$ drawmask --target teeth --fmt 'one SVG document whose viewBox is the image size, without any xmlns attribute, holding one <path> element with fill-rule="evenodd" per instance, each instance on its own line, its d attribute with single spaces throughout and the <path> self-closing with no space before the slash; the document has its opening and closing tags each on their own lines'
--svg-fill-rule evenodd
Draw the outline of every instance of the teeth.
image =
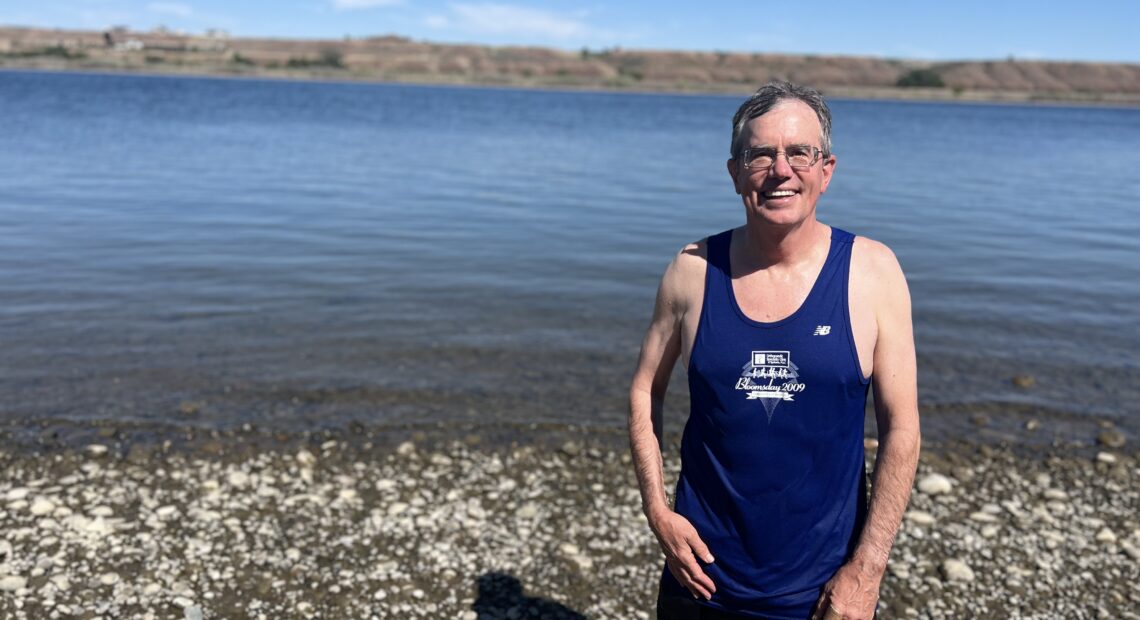
<svg viewBox="0 0 1140 620">
<path fill-rule="evenodd" d="M 794 191 L 784 190 L 777 191 L 767 192 L 764 195 L 771 198 L 785 197 L 794 195 Z"/>
</svg>

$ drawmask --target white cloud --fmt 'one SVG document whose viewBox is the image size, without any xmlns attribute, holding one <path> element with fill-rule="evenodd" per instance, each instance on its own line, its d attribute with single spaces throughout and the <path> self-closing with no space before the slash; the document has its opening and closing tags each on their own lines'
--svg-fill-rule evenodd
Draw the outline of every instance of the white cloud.
<svg viewBox="0 0 1140 620">
<path fill-rule="evenodd" d="M 333 8 L 339 11 L 364 9 L 391 6 L 402 4 L 403 0 L 330 0 Z"/>
<path fill-rule="evenodd" d="M 190 17 L 193 13 L 193 9 L 188 5 L 175 2 L 152 2 L 146 6 L 148 11 L 159 14 L 183 18 Z"/>
<path fill-rule="evenodd" d="M 583 38 L 598 35 L 578 17 L 520 6 L 491 3 L 473 4 L 457 3 L 449 5 L 450 14 L 446 16 L 435 15 L 425 18 L 426 25 L 436 28 L 453 28 L 475 34 L 494 35 L 536 36 L 557 39 Z"/>
</svg>

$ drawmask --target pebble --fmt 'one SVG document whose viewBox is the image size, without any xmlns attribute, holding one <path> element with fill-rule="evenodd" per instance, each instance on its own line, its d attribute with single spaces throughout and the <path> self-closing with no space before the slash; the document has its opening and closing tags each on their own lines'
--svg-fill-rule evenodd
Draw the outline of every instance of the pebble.
<svg viewBox="0 0 1140 620">
<path fill-rule="evenodd" d="M 572 457 L 578 456 L 581 452 L 581 446 L 577 443 L 573 441 L 568 441 L 563 444 L 561 448 L 561 452 L 566 455 Z"/>
<path fill-rule="evenodd" d="M 0 482 L 0 511 L 0 582 L 12 582 L 0 596 L 0 617 L 5 620 L 147 618 L 293 617 L 382 618 L 648 618 L 662 562 L 657 542 L 645 524 L 628 452 L 575 437 L 578 459 L 560 450 L 521 444 L 497 451 L 463 442 L 461 437 L 449 445 L 418 437 L 419 452 L 408 442 L 406 458 L 344 440 L 332 454 L 317 452 L 309 468 L 296 448 L 278 452 L 236 448 L 187 457 L 174 450 L 141 463 L 111 458 L 95 466 L 82 450 L 60 458 L 4 456 L 5 480 Z M 1093 467 L 1088 458 L 1053 448 L 1043 457 L 1025 456 L 1003 446 L 924 454 L 919 486 L 937 469 L 948 484 L 937 493 L 914 492 L 883 581 L 884 618 L 1095 618 L 1101 608 L 1124 619 L 1137 600 L 1131 584 L 1140 556 L 1140 525 L 1135 516 L 1138 493 L 1131 456 L 1118 456 L 1127 466 Z M 38 496 L 52 502 L 56 510 L 39 516 L 28 513 Z M 677 474 L 675 455 L 665 455 L 665 481 L 672 487 Z M 486 588 L 482 580 L 497 575 L 505 580 Z M 1110 531 L 1116 542 L 1103 542 L 1102 530 Z"/>
<path fill-rule="evenodd" d="M 1113 531 L 1106 527 L 1098 531 L 1095 536 L 1095 540 L 1102 543 L 1114 543 L 1117 541 L 1117 537 Z"/>
<path fill-rule="evenodd" d="M 1115 449 L 1123 447 L 1126 443 L 1126 439 L 1123 433 L 1116 429 L 1107 429 L 1098 434 L 1097 439 L 1097 443 L 1104 446 Z"/>
<path fill-rule="evenodd" d="M 383 478 L 376 481 L 374 486 L 376 490 L 382 492 L 394 489 L 397 485 L 396 481 L 388 478 Z"/>
<path fill-rule="evenodd" d="M 1107 464 L 1115 464 L 1117 461 L 1117 457 L 1111 453 L 1103 452 L 1098 452 L 1095 459 L 1099 462 Z"/>
<path fill-rule="evenodd" d="M 55 505 L 49 500 L 43 497 L 36 497 L 33 501 L 29 509 L 32 515 L 37 516 L 41 516 L 46 515 L 54 511 Z"/>
<path fill-rule="evenodd" d="M 945 580 L 950 581 L 959 581 L 970 582 L 974 581 L 975 577 L 973 570 L 963 561 L 956 559 L 945 559 L 940 566 L 940 570 Z"/>
<path fill-rule="evenodd" d="M 104 455 L 108 452 L 108 448 L 106 446 L 99 444 L 91 444 L 86 447 L 86 451 L 92 456 L 100 456 Z"/>
<path fill-rule="evenodd" d="M 922 511 L 913 510 L 906 512 L 905 517 L 908 520 L 918 525 L 930 525 L 935 523 L 935 518 L 930 513 Z"/>
<path fill-rule="evenodd" d="M 919 491 L 928 495 L 935 495 L 949 493 L 952 488 L 952 481 L 947 477 L 936 473 L 932 473 L 922 478 L 918 483 L 917 487 Z"/>
<path fill-rule="evenodd" d="M 49 580 L 53 586 L 62 591 L 66 591 L 70 589 L 70 580 L 66 574 L 55 574 Z"/>
<path fill-rule="evenodd" d="M 231 471 L 227 477 L 227 481 L 230 486 L 241 488 L 245 487 L 249 482 L 249 476 L 245 473 L 241 471 Z"/>
<path fill-rule="evenodd" d="M 21 576 L 9 575 L 7 576 L 0 577 L 0 591 L 8 591 L 13 592 L 25 588 L 27 583 L 27 579 Z"/>
</svg>

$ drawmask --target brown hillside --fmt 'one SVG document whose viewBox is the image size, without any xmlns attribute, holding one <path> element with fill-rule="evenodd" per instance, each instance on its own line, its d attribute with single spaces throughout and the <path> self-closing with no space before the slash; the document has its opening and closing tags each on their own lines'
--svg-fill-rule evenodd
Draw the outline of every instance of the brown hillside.
<svg viewBox="0 0 1140 620">
<path fill-rule="evenodd" d="M 157 72 L 327 78 L 469 84 L 680 91 L 745 92 L 770 79 L 781 78 L 813 85 L 827 92 L 854 96 L 1029 100 L 1140 103 L 1140 65 L 1007 60 L 970 62 L 926 62 L 864 57 L 705 52 L 608 50 L 572 52 L 544 48 L 433 44 L 392 36 L 337 40 L 303 40 L 232 38 L 217 32 L 202 36 L 165 32 L 137 32 L 120 29 L 104 32 L 0 27 L 0 67 L 55 69 L 138 70 Z M 918 89 L 897 86 L 908 74 L 912 82 Z"/>
</svg>

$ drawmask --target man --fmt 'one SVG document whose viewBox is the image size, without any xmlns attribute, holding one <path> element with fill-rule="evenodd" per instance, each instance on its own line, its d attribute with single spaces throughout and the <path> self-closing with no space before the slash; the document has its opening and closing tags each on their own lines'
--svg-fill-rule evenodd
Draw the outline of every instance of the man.
<svg viewBox="0 0 1140 620">
<path fill-rule="evenodd" d="M 666 557 L 658 603 L 658 618 L 819 618 L 868 619 L 874 617 L 882 575 L 910 493 L 919 451 L 916 369 L 908 287 L 895 256 L 883 244 L 830 227 L 816 220 L 817 200 L 827 189 L 837 163 L 830 144 L 831 114 L 817 91 L 784 82 L 771 82 L 760 89 L 735 113 L 728 171 L 745 209 L 745 225 L 684 247 L 665 271 L 630 390 L 630 439 L 645 515 Z M 661 452 L 662 406 L 670 374 L 679 356 L 687 369 L 692 404 L 681 444 L 682 469 L 672 510 L 664 489 Z M 864 489 L 863 415 L 868 387 L 873 384 L 880 442 L 869 502 Z"/>
</svg>

